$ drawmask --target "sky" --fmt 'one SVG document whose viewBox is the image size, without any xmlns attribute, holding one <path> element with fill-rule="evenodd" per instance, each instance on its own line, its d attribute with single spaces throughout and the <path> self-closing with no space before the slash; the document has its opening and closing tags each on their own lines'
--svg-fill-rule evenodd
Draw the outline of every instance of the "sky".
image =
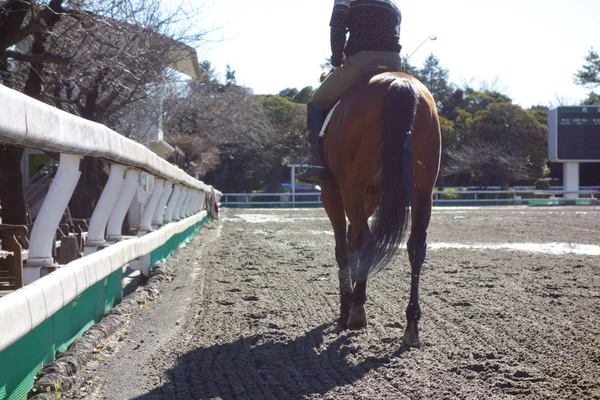
<svg viewBox="0 0 600 400">
<path fill-rule="evenodd" d="M 583 66 L 590 47 L 600 51 L 600 0 L 453 0 L 396 0 L 402 12 L 401 36 L 402 56 L 407 55 L 418 49 L 410 59 L 410 64 L 421 67 L 428 54 L 437 55 L 441 66 L 449 71 L 450 81 L 458 86 L 468 85 L 476 89 L 487 87 L 497 90 L 511 97 L 515 103 L 527 108 L 533 105 L 577 104 L 590 91 L 573 84 L 573 74 Z M 235 70 L 238 84 L 252 88 L 255 94 L 275 94 L 288 87 L 318 86 L 321 66 L 330 55 L 329 24 L 334 0 L 189 0 L 204 8 L 201 23 L 203 28 L 211 31 L 207 36 L 208 41 L 197 48 L 199 59 L 207 59 L 223 77 L 227 63 Z M 427 40 L 429 36 L 437 36 L 435 41 Z"/>
</svg>

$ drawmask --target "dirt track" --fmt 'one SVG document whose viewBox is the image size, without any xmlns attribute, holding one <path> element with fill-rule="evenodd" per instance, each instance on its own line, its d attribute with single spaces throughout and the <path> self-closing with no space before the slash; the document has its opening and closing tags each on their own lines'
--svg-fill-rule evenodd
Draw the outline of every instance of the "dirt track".
<svg viewBox="0 0 600 400">
<path fill-rule="evenodd" d="M 147 360 L 134 367 L 123 368 L 118 365 L 131 356 L 123 347 L 80 377 L 78 385 L 88 382 L 85 396 L 75 390 L 72 397 L 123 399 L 133 398 L 126 393 L 142 393 L 136 399 L 478 399 L 600 399 L 600 262 L 596 247 L 583 248 L 589 255 L 492 249 L 457 249 L 455 244 L 472 244 L 565 243 L 600 245 L 600 208 L 530 208 L 436 209 L 430 228 L 428 262 L 424 268 L 421 287 L 422 322 L 421 327 L 422 350 L 400 349 L 407 303 L 409 270 L 405 250 L 398 255 L 391 266 L 369 284 L 367 307 L 368 329 L 360 333 L 339 333 L 333 324 L 338 312 L 337 269 L 334 259 L 334 242 L 324 210 L 224 210 L 221 237 L 205 249 L 198 261 L 205 278 L 196 280 L 190 290 L 183 322 L 168 341 L 158 339 Z M 116 389 L 102 371 L 116 371 L 121 368 L 141 378 L 130 383 L 135 389 Z M 181 252 L 189 255 L 202 245 L 202 236 Z M 173 291 L 174 282 L 164 290 Z M 138 323 L 133 316 L 132 331 Z"/>
</svg>

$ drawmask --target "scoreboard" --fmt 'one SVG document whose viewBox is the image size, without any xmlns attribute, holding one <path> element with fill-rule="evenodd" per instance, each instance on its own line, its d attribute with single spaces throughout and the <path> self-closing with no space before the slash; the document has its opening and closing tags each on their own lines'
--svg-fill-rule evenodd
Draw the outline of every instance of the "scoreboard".
<svg viewBox="0 0 600 400">
<path fill-rule="evenodd" d="M 549 135 L 548 140 L 549 160 L 553 162 L 600 162 L 600 105 L 594 106 L 562 106 L 551 109 L 548 117 Z"/>
</svg>

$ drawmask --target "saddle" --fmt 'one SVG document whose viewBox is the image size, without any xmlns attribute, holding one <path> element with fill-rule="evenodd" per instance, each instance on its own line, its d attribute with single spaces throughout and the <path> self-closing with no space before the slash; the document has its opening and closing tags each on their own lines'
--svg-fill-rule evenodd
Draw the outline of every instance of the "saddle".
<svg viewBox="0 0 600 400">
<path fill-rule="evenodd" d="M 383 60 L 379 60 L 371 63 L 364 67 L 360 75 L 357 83 L 361 83 L 369 80 L 375 76 L 387 72 L 399 72 L 399 69 L 394 66 L 390 63 Z"/>
</svg>

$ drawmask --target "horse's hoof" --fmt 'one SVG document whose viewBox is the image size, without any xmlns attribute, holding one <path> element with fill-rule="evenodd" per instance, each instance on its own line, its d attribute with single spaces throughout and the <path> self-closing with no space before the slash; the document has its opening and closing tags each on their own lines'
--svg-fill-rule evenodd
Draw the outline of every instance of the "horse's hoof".
<svg viewBox="0 0 600 400">
<path fill-rule="evenodd" d="M 418 328 L 412 329 L 411 328 L 407 326 L 405 333 L 402 339 L 402 344 L 404 347 L 413 348 L 421 348 L 421 342 L 419 338 Z"/>
<path fill-rule="evenodd" d="M 347 322 L 348 324 L 349 315 L 349 311 L 348 311 L 340 313 L 340 316 L 337 321 L 336 327 L 340 330 L 347 330 L 348 327 Z"/>
<path fill-rule="evenodd" d="M 363 306 L 354 306 L 351 308 L 350 315 L 347 326 L 351 330 L 359 330 L 364 328 L 367 326 L 367 322 L 365 310 Z"/>
<path fill-rule="evenodd" d="M 403 347 L 412 348 L 421 348 L 421 343 L 419 338 L 409 338 L 405 335 L 402 340 L 402 345 Z"/>
</svg>

